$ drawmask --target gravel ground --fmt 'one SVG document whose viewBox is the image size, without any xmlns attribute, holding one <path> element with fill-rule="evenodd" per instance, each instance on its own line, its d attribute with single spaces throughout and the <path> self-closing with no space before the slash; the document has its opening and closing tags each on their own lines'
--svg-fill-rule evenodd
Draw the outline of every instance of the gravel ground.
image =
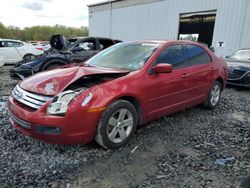
<svg viewBox="0 0 250 188">
<path fill-rule="evenodd" d="M 84 187 L 204 187 L 235 187 L 249 175 L 250 169 L 250 90 L 240 90 L 233 88 L 227 88 L 223 93 L 220 106 L 215 111 L 210 111 L 198 106 L 160 119 L 139 130 L 134 138 L 126 146 L 115 151 L 104 150 L 95 143 L 84 145 L 66 146 L 46 144 L 42 142 L 25 136 L 16 131 L 9 123 L 6 107 L 7 97 L 17 82 L 9 78 L 8 73 L 9 67 L 3 67 L 0 71 L 0 187 L 51 187 L 55 188 Z"/>
</svg>

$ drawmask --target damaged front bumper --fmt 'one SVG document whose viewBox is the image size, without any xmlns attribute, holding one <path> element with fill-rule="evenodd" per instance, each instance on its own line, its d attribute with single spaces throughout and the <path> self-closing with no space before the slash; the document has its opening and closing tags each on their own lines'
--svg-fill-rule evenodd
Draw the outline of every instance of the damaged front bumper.
<svg viewBox="0 0 250 188">
<path fill-rule="evenodd" d="M 25 106 L 10 96 L 9 98 L 8 105 L 9 115 L 11 124 L 19 131 L 25 135 L 29 136 L 33 138 L 41 140 L 47 143 L 56 144 L 80 144 L 87 143 L 92 141 L 95 135 L 96 130 L 96 126 L 98 122 L 102 112 L 91 112 L 91 113 L 86 110 L 79 113 L 74 108 L 68 113 L 64 116 L 57 116 L 47 115 L 46 110 L 48 105 L 47 103 L 39 109 L 37 110 Z"/>
<path fill-rule="evenodd" d="M 25 78 L 30 76 L 34 74 L 33 70 L 31 69 L 21 69 L 18 67 L 14 67 L 10 69 L 9 72 L 10 76 L 16 78 L 22 79 L 23 80 Z"/>
</svg>

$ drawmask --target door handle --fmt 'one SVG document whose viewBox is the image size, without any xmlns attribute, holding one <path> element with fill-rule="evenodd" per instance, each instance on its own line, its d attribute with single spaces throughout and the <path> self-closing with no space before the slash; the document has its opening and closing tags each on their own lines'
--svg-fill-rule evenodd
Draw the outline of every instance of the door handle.
<svg viewBox="0 0 250 188">
<path fill-rule="evenodd" d="M 215 71 L 216 69 L 213 67 L 210 68 L 211 71 Z"/>
<path fill-rule="evenodd" d="M 182 78 L 186 78 L 190 76 L 191 75 L 187 73 L 183 73 L 185 74 L 182 74 Z"/>
</svg>

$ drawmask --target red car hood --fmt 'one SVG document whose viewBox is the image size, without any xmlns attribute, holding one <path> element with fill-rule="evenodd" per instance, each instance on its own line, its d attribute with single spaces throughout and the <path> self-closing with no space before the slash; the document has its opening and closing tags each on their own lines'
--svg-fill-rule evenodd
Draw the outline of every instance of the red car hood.
<svg viewBox="0 0 250 188">
<path fill-rule="evenodd" d="M 52 96 L 56 95 L 61 92 L 69 85 L 80 78 L 84 76 L 92 75 L 97 74 L 107 74 L 124 73 L 128 73 L 128 71 L 120 70 L 108 69 L 104 69 L 92 67 L 71 67 L 73 68 L 55 69 L 57 70 L 48 71 L 35 75 L 26 79 L 20 83 L 20 87 L 28 91 L 44 95 L 48 95 Z"/>
</svg>

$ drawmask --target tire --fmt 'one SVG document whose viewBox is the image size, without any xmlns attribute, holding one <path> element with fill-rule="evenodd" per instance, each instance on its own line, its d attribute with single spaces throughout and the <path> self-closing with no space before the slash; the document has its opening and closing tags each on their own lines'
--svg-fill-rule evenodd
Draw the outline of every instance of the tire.
<svg viewBox="0 0 250 188">
<path fill-rule="evenodd" d="M 213 85 L 212 89 L 210 91 L 206 100 L 204 104 L 205 107 L 211 110 L 215 109 L 219 104 L 221 96 L 222 90 L 222 86 L 220 82 L 216 80 Z"/>
<path fill-rule="evenodd" d="M 23 56 L 23 60 L 28 62 L 32 60 L 35 56 L 36 55 L 31 54 L 27 54 Z"/>
<path fill-rule="evenodd" d="M 98 125 L 96 134 L 95 139 L 98 144 L 107 149 L 115 149 L 125 145 L 133 136 L 136 130 L 138 122 L 138 115 L 136 110 L 134 106 L 129 102 L 125 100 L 118 100 L 114 102 L 103 112 L 103 113 Z"/>
</svg>

